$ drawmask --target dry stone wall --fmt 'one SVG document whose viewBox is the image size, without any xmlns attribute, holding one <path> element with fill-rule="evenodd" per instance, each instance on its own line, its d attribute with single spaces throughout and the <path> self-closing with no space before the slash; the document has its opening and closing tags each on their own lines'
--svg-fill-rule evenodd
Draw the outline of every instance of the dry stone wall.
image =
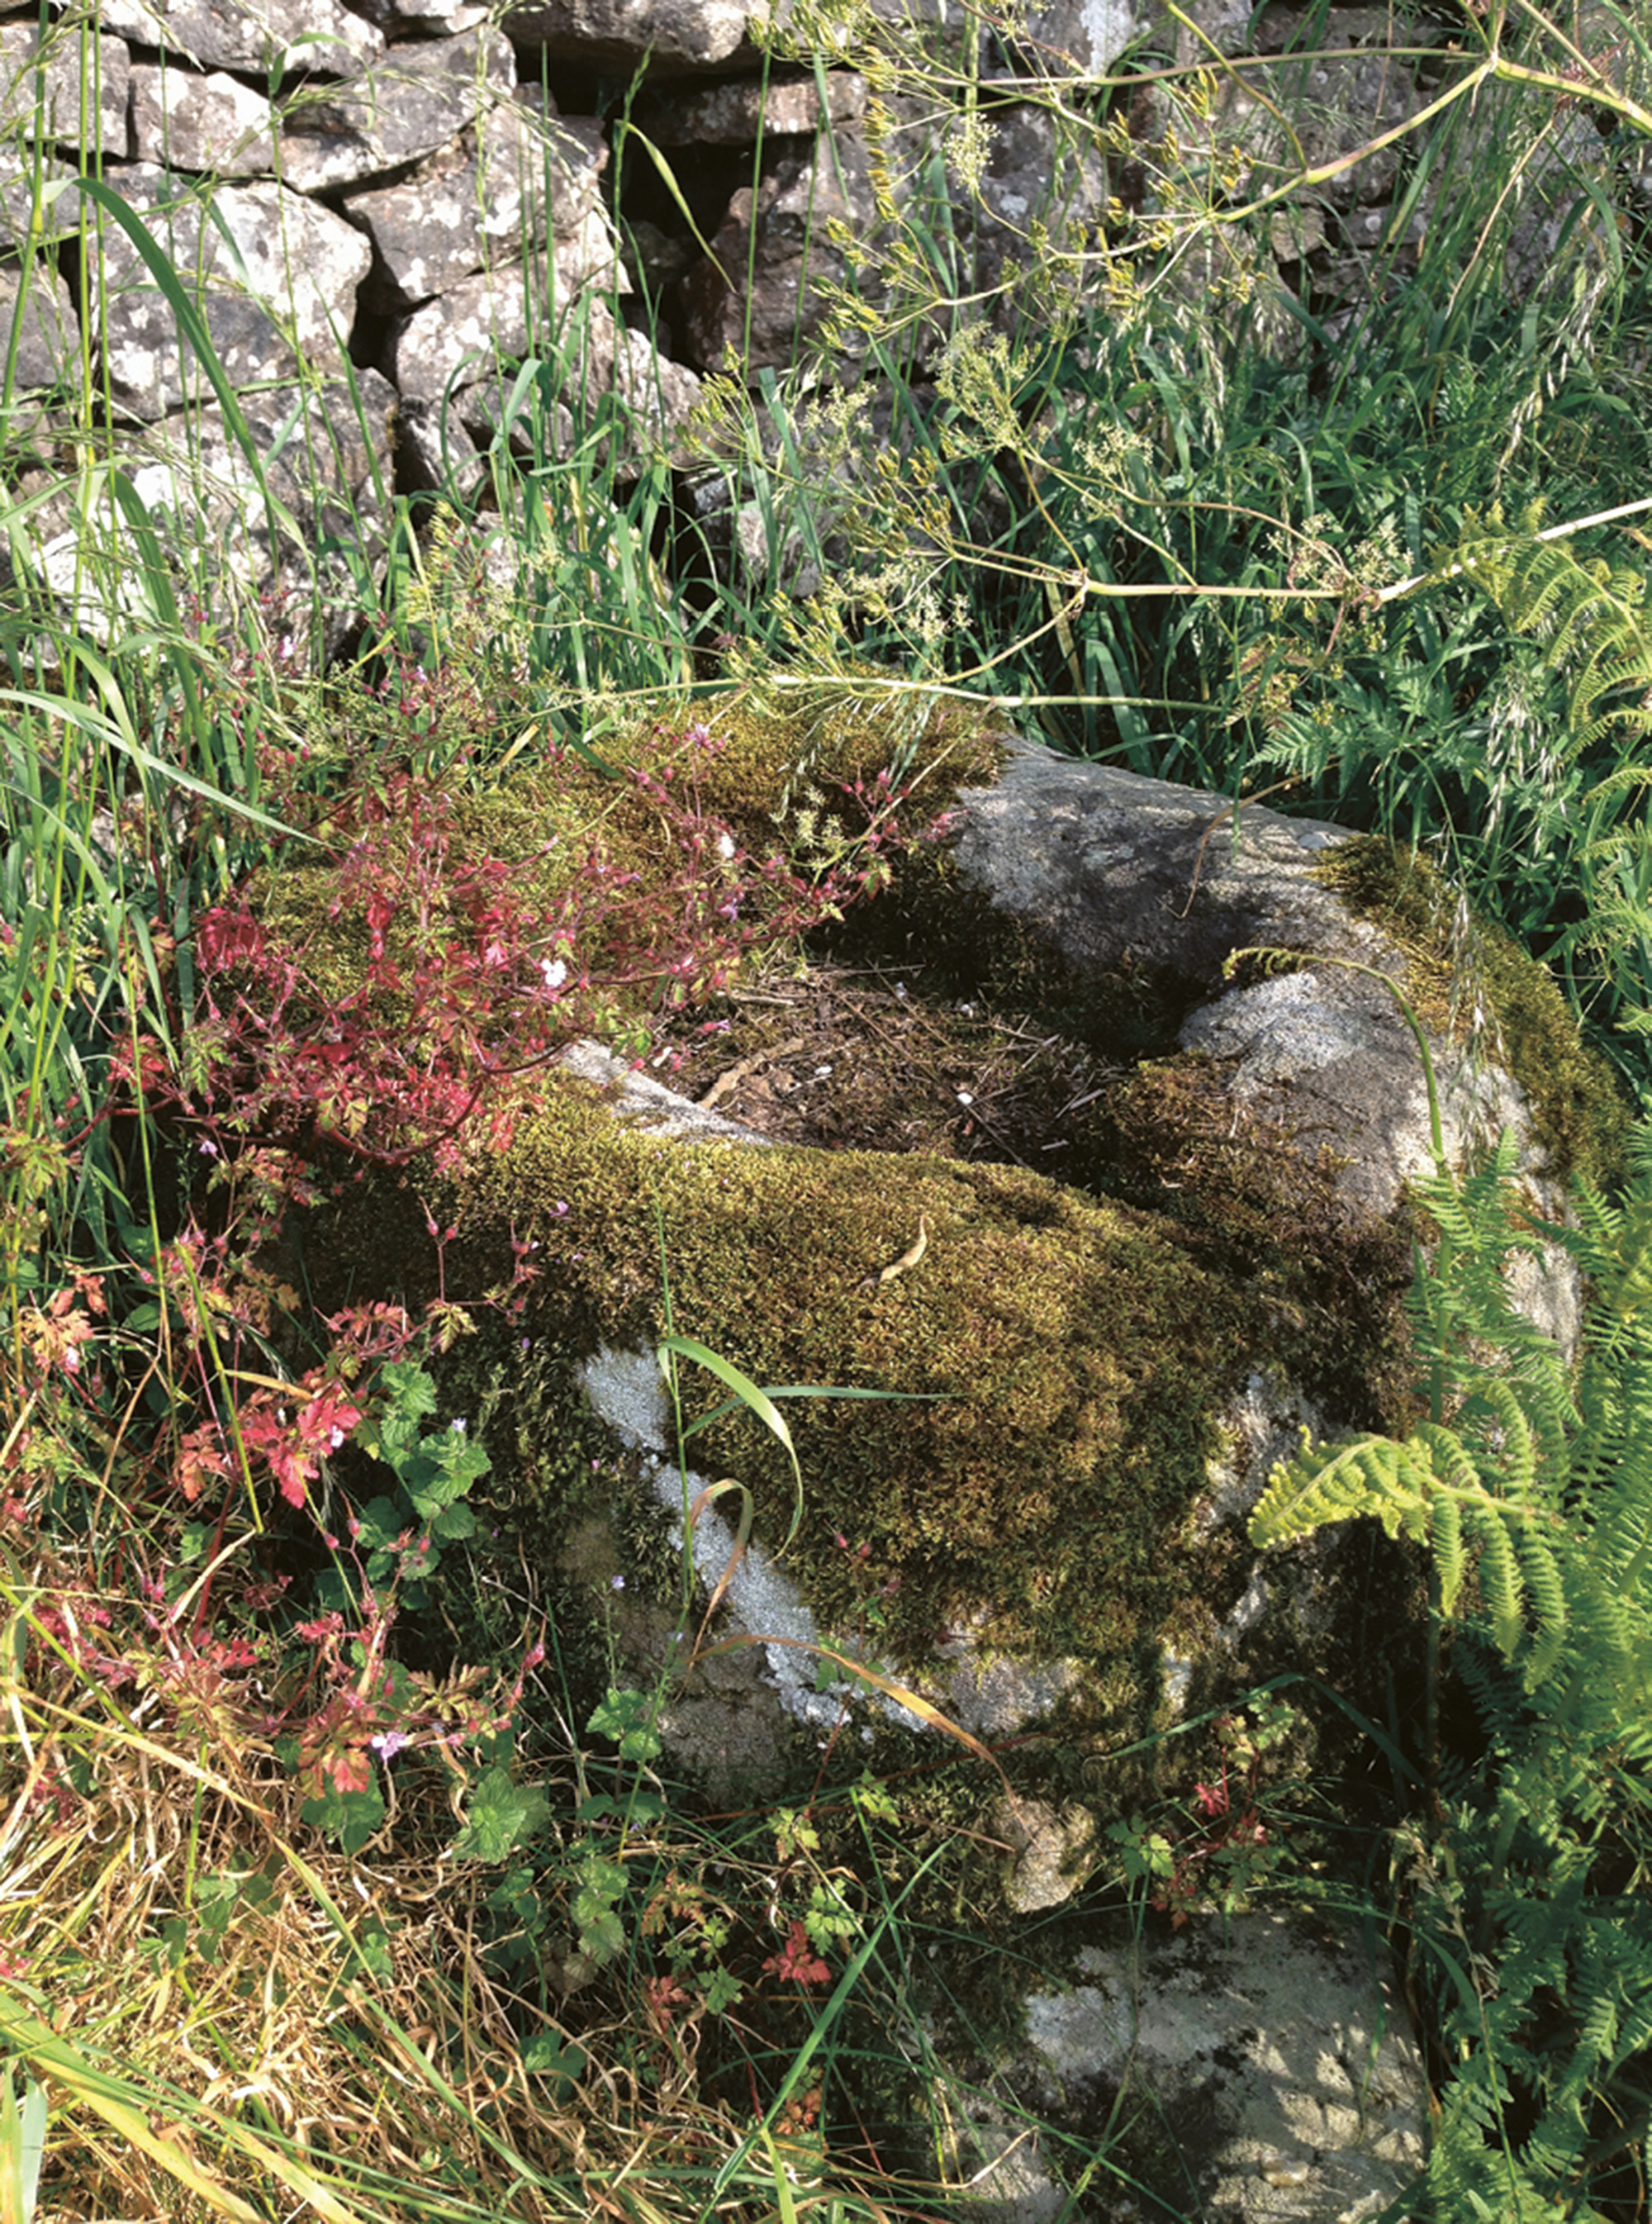
<svg viewBox="0 0 1652 2224">
<path fill-rule="evenodd" d="M 104 0 L 101 7 L 0 16 L 0 336 L 9 363 L 1 456 L 9 494 L 25 496 L 41 567 L 73 570 L 76 515 L 53 483 L 68 426 L 102 413 L 138 460 L 186 475 L 218 534 L 248 472 L 209 488 L 201 472 L 238 444 L 136 231 L 154 239 L 194 298 L 232 387 L 259 400 L 251 431 L 268 468 L 302 449 L 305 473 L 285 472 L 281 509 L 228 559 L 257 584 L 315 547 L 330 506 L 374 531 L 394 490 L 476 486 L 490 446 L 572 444 L 580 407 L 611 391 L 630 407 L 633 446 L 679 451 L 704 377 L 736 353 L 751 377 L 788 363 L 822 323 L 821 285 L 844 275 L 843 241 L 879 233 L 863 75 L 765 58 L 752 0 L 555 0 L 502 10 L 452 0 Z M 1058 144 L 1050 111 L 1017 90 L 1064 74 L 1080 106 L 1132 47 L 1182 60 L 1247 54 L 1247 67 L 1220 79 L 1209 130 L 1263 167 L 1289 159 L 1332 172 L 1281 211 L 1272 244 L 1282 280 L 1302 287 L 1390 237 L 1406 159 L 1394 144 L 1341 171 L 1339 160 L 1412 117 L 1464 64 L 1442 22 L 1408 22 L 1400 54 L 1388 10 L 1277 0 L 1255 15 L 1233 0 L 1057 0 L 999 34 L 951 0 L 874 0 L 913 52 L 974 61 L 990 97 L 993 128 L 974 179 L 947 157 L 955 116 L 897 95 L 886 162 L 899 208 L 945 205 L 963 290 L 993 288 L 1009 267 L 1083 246 L 1132 190 L 1128 148 L 1077 157 Z M 562 389 L 529 433 L 520 367 L 558 364 Z M 659 155 L 628 161 L 616 210 L 614 149 L 621 117 Z M 1164 122 L 1146 90 L 1130 106 L 1131 130 L 1151 136 Z M 800 27 L 803 0 L 773 0 L 779 28 Z M 1566 217 L 1562 208 L 1530 231 L 1534 254 Z M 1315 60 L 1291 58 L 1311 28 Z"/>
</svg>

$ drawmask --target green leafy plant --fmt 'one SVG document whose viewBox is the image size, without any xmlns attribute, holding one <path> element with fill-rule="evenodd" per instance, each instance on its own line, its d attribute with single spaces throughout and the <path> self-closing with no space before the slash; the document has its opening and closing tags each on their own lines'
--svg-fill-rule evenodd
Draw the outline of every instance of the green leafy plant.
<svg viewBox="0 0 1652 2224">
<path fill-rule="evenodd" d="M 411 1360 L 389 1362 L 381 1370 L 376 1386 L 384 1400 L 377 1419 L 363 1438 L 364 1448 L 394 1469 L 399 1487 L 395 1495 L 380 1494 L 369 1501 L 349 1521 L 352 1540 L 365 1555 L 366 1582 L 375 1589 L 393 1583 L 403 1602 L 415 1612 L 425 1606 L 445 1548 L 474 1535 L 476 1517 L 464 1498 L 492 1464 L 484 1446 L 470 1439 L 463 1418 L 432 1432 L 420 1433 L 419 1422 L 438 1410 L 437 1384 L 426 1368 Z"/>
<path fill-rule="evenodd" d="M 1417 1201 L 1439 1233 L 1432 1260 L 1421 1266 L 1414 1316 L 1428 1411 L 1403 1440 L 1370 1436 L 1313 1447 L 1275 1471 L 1251 1521 L 1255 1542 L 1277 1545 L 1337 1521 L 1365 1516 L 1428 1549 L 1434 1570 L 1433 1722 L 1437 1725 L 1442 1640 L 1456 1684 L 1472 1703 L 1479 1732 L 1466 1748 L 1430 1753 L 1428 1804 L 1400 1835 L 1410 1867 L 1409 1965 L 1437 2027 L 1441 2115 L 1429 2165 L 1429 2190 L 1441 2215 L 1613 2216 L 1641 2175 L 1652 2109 L 1652 1925 L 1647 1921 L 1652 1749 L 1652 1136 L 1641 1135 L 1635 1178 L 1620 1204 L 1581 1188 L 1575 1227 L 1533 1227 L 1522 1205 L 1509 1139 L 1476 1173 L 1455 1177 L 1437 1149 Z M 1588 1278 L 1590 1302 L 1577 1371 L 1511 1304 L 1505 1270 L 1512 1253 L 1560 1243 Z"/>
</svg>

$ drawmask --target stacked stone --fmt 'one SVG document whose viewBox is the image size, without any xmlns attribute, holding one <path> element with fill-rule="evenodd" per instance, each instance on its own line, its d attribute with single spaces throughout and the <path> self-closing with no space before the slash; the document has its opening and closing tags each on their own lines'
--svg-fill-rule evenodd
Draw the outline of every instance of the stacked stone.
<svg viewBox="0 0 1652 2224">
<path fill-rule="evenodd" d="M 878 233 L 862 79 L 851 70 L 768 66 L 753 37 L 760 0 L 551 0 L 498 12 L 461 0 L 106 0 L 94 11 L 61 10 L 43 37 L 33 10 L 0 23 L 0 337 L 12 359 L 2 457 L 9 496 L 28 496 L 47 574 L 74 575 L 77 526 L 53 474 L 88 359 L 147 502 L 203 514 L 215 534 L 246 519 L 242 575 L 264 583 L 348 517 L 370 537 L 393 490 L 476 485 L 497 441 L 567 452 L 578 407 L 610 392 L 627 404 L 632 452 L 675 445 L 705 374 L 737 352 L 750 376 L 787 363 L 823 319 L 819 286 L 845 274 L 831 220 L 863 242 Z M 1194 0 L 1172 27 L 1157 1 L 1053 0 L 1012 38 L 989 36 L 956 0 L 875 0 L 877 12 L 959 57 L 970 38 L 995 103 L 980 179 L 936 185 L 952 119 L 894 99 L 896 195 L 940 191 L 974 287 L 987 291 L 1036 235 L 1055 253 L 1093 243 L 1117 185 L 1101 153 L 1058 159 L 1049 111 L 1014 94 L 1028 75 L 1069 74 L 1075 98 L 1100 104 L 1099 84 L 1143 31 L 1188 54 L 1280 53 L 1309 21 L 1308 0 L 1277 0 L 1253 22 L 1238 0 Z M 1386 14 L 1337 5 L 1315 43 L 1349 50 L 1302 85 L 1301 159 L 1323 164 L 1412 116 L 1433 79 L 1389 55 Z M 1397 172 L 1392 149 L 1298 199 L 1277 230 L 1283 264 L 1383 237 Z M 622 257 L 608 200 L 614 126 L 577 111 L 643 74 L 633 119 L 673 185 L 631 229 L 638 269 Z M 79 174 L 100 180 L 184 277 L 263 461 L 263 487 L 123 212 L 80 192 Z M 1268 163 L 1280 87 L 1251 74 L 1226 81 L 1213 130 Z"/>
</svg>

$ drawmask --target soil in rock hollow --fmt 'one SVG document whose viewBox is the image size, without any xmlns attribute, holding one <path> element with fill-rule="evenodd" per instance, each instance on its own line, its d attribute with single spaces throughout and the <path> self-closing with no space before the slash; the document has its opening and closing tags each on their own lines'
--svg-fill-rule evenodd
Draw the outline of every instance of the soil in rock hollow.
<svg viewBox="0 0 1652 2224">
<path fill-rule="evenodd" d="M 801 970 L 774 967 L 660 1034 L 649 1070 L 670 1087 L 778 1143 L 1012 1164 L 1173 1223 L 1191 1257 L 1272 1296 L 1295 1331 L 1281 1338 L 1305 1384 L 1364 1425 L 1398 1426 L 1408 1410 L 1411 1366 L 1401 1302 L 1412 1276 L 1409 1237 L 1403 1225 L 1352 1221 L 1336 1188 L 1334 1157 L 1302 1153 L 1284 1128 L 1238 1121 L 1220 1063 L 1175 1054 L 1122 1061 L 1073 1039 L 1037 1011 L 1008 1009 L 960 987 L 956 971 L 937 966 L 930 989 L 922 962 L 868 956 L 857 964 L 817 950 Z"/>
<path fill-rule="evenodd" d="M 894 970 L 816 958 L 801 972 L 776 971 L 734 992 L 664 1036 L 649 1069 L 667 1085 L 777 1141 L 828 1149 L 861 1149 L 1013 1163 L 1081 1185 L 1092 1178 L 1099 1109 L 1125 1071 L 1024 1016 L 1001 1014 L 970 999 L 926 1001 L 922 966 Z"/>
</svg>

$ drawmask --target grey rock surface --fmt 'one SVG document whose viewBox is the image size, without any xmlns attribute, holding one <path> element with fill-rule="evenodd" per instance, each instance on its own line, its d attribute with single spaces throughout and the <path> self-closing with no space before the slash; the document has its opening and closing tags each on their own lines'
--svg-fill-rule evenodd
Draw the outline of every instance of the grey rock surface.
<svg viewBox="0 0 1652 2224">
<path fill-rule="evenodd" d="M 1025 1997 L 1025 2050 L 999 2066 L 967 2139 L 983 2172 L 974 2188 L 984 2224 L 1044 2224 L 1066 2200 L 1052 2156 L 1034 2133 L 1012 2161 L 1006 2153 L 1014 2101 L 1051 2118 L 1088 2147 L 1109 2124 L 1146 2123 L 1156 2133 L 1139 2158 L 1126 2131 L 1119 2152 L 1147 2200 L 1139 2207 L 1124 2183 L 1107 2187 L 1105 2205 L 1079 2212 L 1118 2219 L 1168 2213 L 1237 2224 L 1300 2218 L 1303 2224 L 1363 2224 L 1403 2195 L 1422 2169 L 1428 2088 L 1379 1942 L 1299 1917 L 1258 1912 L 1231 1918 L 1195 1917 L 1182 1930 L 1080 1948 L 1063 1983 L 1041 1986 Z"/>
<path fill-rule="evenodd" d="M 53 246 L 73 234 L 80 221 L 84 199 L 73 182 L 77 174 L 66 163 L 48 155 L 39 155 L 26 148 L 0 149 L 0 231 L 17 242 L 34 237 L 43 246 Z"/>
<path fill-rule="evenodd" d="M 1053 4 L 1029 9 L 1024 29 L 1012 40 L 1005 40 L 1008 60 L 1024 74 L 1102 76 L 1113 70 L 1125 54 L 1149 27 L 1151 13 L 1144 0 L 1053 0 Z"/>
<path fill-rule="evenodd" d="M 350 77 L 383 50 L 384 41 L 378 29 L 334 0 L 256 0 L 256 4 L 243 4 L 243 0 L 99 0 L 100 27 L 142 46 L 181 55 L 207 68 L 234 69 L 261 75 L 274 68 L 286 77 L 306 72 Z"/>
<path fill-rule="evenodd" d="M 218 357 L 233 384 L 249 386 L 292 378 L 304 364 L 312 371 L 342 370 L 357 288 L 371 263 L 371 249 L 360 234 L 317 203 L 273 182 L 219 188 L 210 220 L 189 182 L 154 164 L 138 163 L 109 174 L 109 181 L 135 211 L 195 294 Z M 211 391 L 151 271 L 123 231 L 110 224 L 93 283 L 94 314 L 107 332 L 106 357 L 110 385 L 121 404 L 139 418 L 152 420 Z"/>
<path fill-rule="evenodd" d="M 1338 1182 L 1350 1203 L 1383 1216 L 1394 1209 L 1406 1183 L 1431 1166 L 1426 1086 L 1415 1039 L 1384 980 L 1344 970 L 1342 959 L 1400 983 L 1406 960 L 1315 873 L 1323 851 L 1350 838 L 1342 830 L 1247 804 L 1235 814 L 1226 798 L 1018 747 L 993 789 L 967 794 L 956 854 L 962 880 L 1050 940 L 1084 971 L 1107 974 L 1126 969 L 1179 1018 L 1181 1044 L 1224 1062 L 1237 1103 L 1288 1125 L 1304 1155 L 1331 1150 L 1341 1162 Z M 1485 1058 L 1433 1039 L 1447 1154 L 1493 1141 L 1506 1125 L 1525 1140 L 1527 1172 L 1541 1180 L 1545 1162 L 1531 1140 L 1530 1105 L 1517 1083 Z M 1311 970 L 1229 989 L 1222 970 L 1232 952 L 1259 946 L 1302 951 L 1331 961 Z"/>
<path fill-rule="evenodd" d="M 480 27 L 445 39 L 394 47 L 344 85 L 309 92 L 284 108 L 281 152 L 282 176 L 292 188 L 311 194 L 374 178 L 431 155 L 451 142 L 496 104 L 514 98 L 515 62 L 509 42 L 495 29 Z"/>
<path fill-rule="evenodd" d="M 274 531 L 253 469 L 216 402 L 173 414 L 130 436 L 128 454 L 131 485 L 148 512 L 176 585 L 192 593 L 218 594 L 228 608 L 252 595 L 297 593 L 294 627 L 301 633 L 315 618 L 324 654 L 337 648 L 360 615 L 355 585 L 344 567 L 314 553 L 322 539 L 347 534 L 371 557 L 381 547 L 393 476 L 390 433 L 396 398 L 386 382 L 371 371 L 318 385 L 273 387 L 241 396 L 242 415 L 276 508 Z M 107 641 L 120 623 L 153 624 L 159 614 L 150 584 L 134 559 L 122 572 L 118 557 L 133 555 L 127 521 L 106 495 L 85 509 L 71 490 L 47 479 L 17 522 L 31 545 L 37 570 L 55 593 L 60 609 L 98 641 Z M 8 578 L 9 560 L 0 556 L 0 582 Z"/>
<path fill-rule="evenodd" d="M 1071 1802 L 1059 1811 L 1043 1799 L 1004 1798 L 992 1811 L 988 1827 L 1013 1849 L 1006 1880 L 1006 1901 L 1014 1913 L 1029 1914 L 1067 1902 L 1095 1861 L 1096 1816 L 1090 1808 Z"/>
<path fill-rule="evenodd" d="M 745 41 L 748 11 L 747 0 L 542 0 L 542 4 L 508 8 L 502 20 L 506 33 L 519 45 L 628 75 L 647 58 L 652 69 L 663 74 L 706 69 L 730 60 Z"/>
<path fill-rule="evenodd" d="M 961 795 L 953 854 L 962 887 L 988 899 L 989 913 L 1055 945 L 1081 976 L 1123 976 L 1163 1003 L 1167 1039 L 1208 1061 L 1235 1134 L 1257 1121 L 1258 1148 L 1287 1144 L 1316 1166 L 1327 1153 L 1351 1231 L 1377 1229 L 1402 1205 L 1405 1182 L 1430 1168 L 1428 1103 L 1416 1044 L 1384 982 L 1403 976 L 1408 960 L 1316 873 L 1321 860 L 1351 837 L 1337 828 L 1248 806 L 1234 818 L 1225 799 L 1016 745 L 994 785 Z M 1243 1679 L 1255 1668 L 1255 1645 L 1329 1643 L 1352 1583 L 1338 1535 L 1327 1535 L 1308 1550 L 1262 1562 L 1240 1545 L 1224 1598 L 1163 1646 L 1163 1697 L 1170 1715 L 1182 1709 L 1196 1677 Z M 1243 1523 L 1274 1462 L 1294 1453 L 1304 1427 L 1320 1437 L 1345 1424 L 1260 1353 L 1218 1416 L 1221 1452 L 1209 1458 L 1183 1540 L 1194 1549 Z M 1048 1715 L 1084 1683 L 1082 1661 L 1004 1658 L 978 1652 L 967 1599 L 926 1659 L 906 1666 L 909 1686 L 973 1734 L 1001 1737 Z M 1502 1071 L 1436 1039 L 1448 1148 L 1463 1151 L 1508 1124 L 1525 1139 L 1528 1178 L 1541 1189 L 1542 1166 L 1520 1089 Z M 663 1140 L 747 1141 L 749 1135 L 588 1049 L 574 1070 L 616 1090 L 615 1115 L 647 1121 Z M 1081 1840 L 1059 1816 L 1025 1837 L 1006 1889 L 1021 1909 L 1057 1904 L 1075 1888 Z M 1576 1328 L 1577 1279 L 1553 1260 L 1514 1294 L 1563 1345 Z M 1223 965 L 1232 951 L 1261 943 L 1351 959 L 1361 973 L 1331 964 L 1226 987 Z"/>
<path fill-rule="evenodd" d="M 139 64 L 131 72 L 132 119 L 136 144 L 154 151 L 169 169 L 209 172 L 225 176 L 270 174 L 275 167 L 274 117 L 268 98 L 225 72 L 195 74 L 180 68 Z"/>
<path fill-rule="evenodd" d="M 79 329 L 66 288 L 43 261 L 36 261 L 24 272 L 0 268 L 0 359 L 11 361 L 12 374 L 7 433 L 9 439 L 22 444 L 44 437 L 49 425 L 49 404 L 54 393 L 72 386 L 79 350 Z"/>
<path fill-rule="evenodd" d="M 58 27 L 44 38 L 33 24 L 0 23 L 0 141 L 55 142 L 68 151 L 84 147 L 121 161 L 129 152 L 127 108 L 130 71 L 128 45 L 120 38 Z"/>
<path fill-rule="evenodd" d="M 690 145 L 746 146 L 763 137 L 814 135 L 817 130 L 857 121 L 864 115 L 867 96 L 866 79 L 856 72 L 833 72 L 826 74 L 824 104 L 812 78 L 761 83 L 739 80 L 703 87 L 675 87 L 656 95 L 645 111 L 643 119 L 652 138 L 666 148 Z"/>
<path fill-rule="evenodd" d="M 519 263 L 523 251 L 541 249 L 552 233 L 559 242 L 589 243 L 571 262 L 589 278 L 616 275 L 616 257 L 610 228 L 600 202 L 600 180 L 608 161 L 608 148 L 595 123 L 538 118 L 514 101 L 491 107 L 469 132 L 455 139 L 394 185 L 351 193 L 344 204 L 347 215 L 368 232 L 382 267 L 374 290 L 376 306 L 406 309 L 446 291 L 484 269 Z M 567 282 L 582 282 L 570 267 Z"/>
</svg>

